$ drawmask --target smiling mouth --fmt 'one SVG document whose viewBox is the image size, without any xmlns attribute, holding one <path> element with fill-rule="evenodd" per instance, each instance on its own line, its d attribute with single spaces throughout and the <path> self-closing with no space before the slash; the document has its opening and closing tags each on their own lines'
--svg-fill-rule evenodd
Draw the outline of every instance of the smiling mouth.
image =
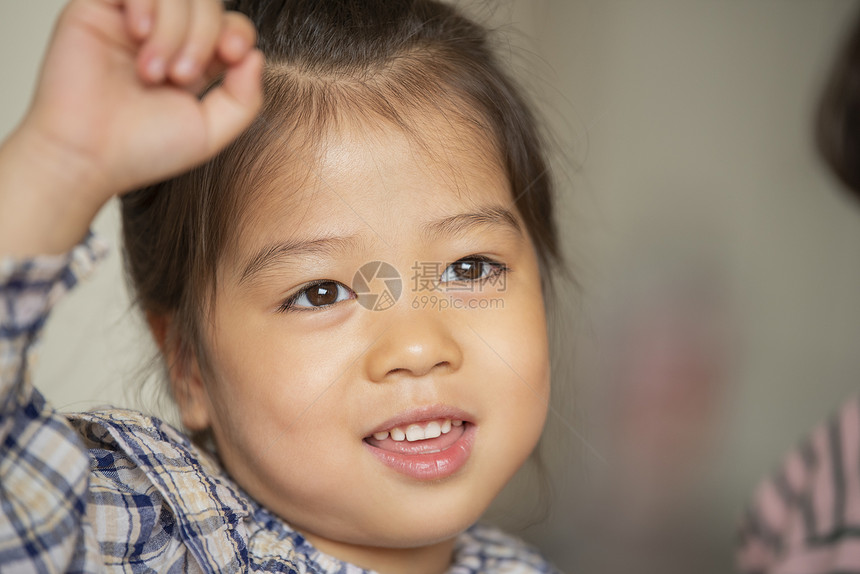
<svg viewBox="0 0 860 574">
<path fill-rule="evenodd" d="M 389 438 L 396 442 L 408 441 L 413 442 L 437 438 L 443 435 L 450 433 L 453 428 L 459 427 L 464 424 L 464 420 L 447 418 L 443 419 L 434 420 L 423 423 L 415 423 L 403 426 L 396 426 L 390 429 L 374 433 L 371 438 L 381 442 Z"/>
<path fill-rule="evenodd" d="M 363 440 L 374 455 L 385 464 L 402 474 L 422 481 L 440 479 L 453 474 L 463 467 L 469 458 L 475 435 L 475 424 L 461 419 L 440 418 L 405 424 L 401 424 L 374 433 Z"/>
<path fill-rule="evenodd" d="M 364 439 L 370 445 L 388 452 L 408 455 L 433 454 L 443 451 L 455 444 L 463 435 L 467 425 L 470 424 L 458 419 L 437 419 L 408 425 L 396 426 L 388 430 L 380 431 Z"/>
</svg>

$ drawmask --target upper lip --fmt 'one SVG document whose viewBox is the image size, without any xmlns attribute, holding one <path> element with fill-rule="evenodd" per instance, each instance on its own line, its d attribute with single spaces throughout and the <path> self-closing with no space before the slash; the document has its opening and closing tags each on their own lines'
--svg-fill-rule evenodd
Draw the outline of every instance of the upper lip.
<svg viewBox="0 0 860 574">
<path fill-rule="evenodd" d="M 396 427 L 403 427 L 413 424 L 428 422 L 433 420 L 444 419 L 461 420 L 465 422 L 473 422 L 473 416 L 460 409 L 445 405 L 433 405 L 410 409 L 392 417 L 370 430 L 365 436 L 370 436 L 378 432 L 387 431 Z"/>
</svg>

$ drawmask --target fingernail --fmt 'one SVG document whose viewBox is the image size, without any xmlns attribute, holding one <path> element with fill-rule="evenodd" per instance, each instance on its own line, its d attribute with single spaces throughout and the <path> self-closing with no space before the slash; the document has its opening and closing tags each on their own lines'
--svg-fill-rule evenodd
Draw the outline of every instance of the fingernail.
<svg viewBox="0 0 860 574">
<path fill-rule="evenodd" d="M 246 47 L 246 43 L 245 39 L 238 35 L 234 34 L 229 38 L 228 43 L 228 47 L 231 52 L 235 55 L 241 53 Z"/>
<path fill-rule="evenodd" d="M 194 72 L 195 65 L 193 60 L 187 57 L 183 57 L 174 65 L 174 73 L 178 76 L 182 78 L 188 78 L 192 76 Z"/>
<path fill-rule="evenodd" d="M 165 71 L 165 62 L 160 58 L 156 57 L 151 59 L 146 68 L 149 79 L 153 81 L 160 81 L 164 79 Z"/>
</svg>

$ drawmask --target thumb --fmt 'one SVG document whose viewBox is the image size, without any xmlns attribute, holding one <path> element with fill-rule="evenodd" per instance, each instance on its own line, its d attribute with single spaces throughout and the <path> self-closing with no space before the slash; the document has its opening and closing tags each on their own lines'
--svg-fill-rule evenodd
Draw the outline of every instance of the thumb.
<svg viewBox="0 0 860 574">
<path fill-rule="evenodd" d="M 256 116 L 262 104 L 262 71 L 264 59 L 260 50 L 251 50 L 241 62 L 229 68 L 221 85 L 209 92 L 201 102 L 202 110 L 208 134 L 206 154 L 211 157 L 225 147 L 243 131 Z"/>
</svg>

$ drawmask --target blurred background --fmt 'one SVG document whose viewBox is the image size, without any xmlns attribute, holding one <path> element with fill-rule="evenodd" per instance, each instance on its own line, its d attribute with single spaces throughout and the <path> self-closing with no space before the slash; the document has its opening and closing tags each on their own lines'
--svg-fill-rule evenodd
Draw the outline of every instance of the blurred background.
<svg viewBox="0 0 860 574">
<path fill-rule="evenodd" d="M 555 395 L 539 464 L 528 466 L 487 515 L 539 545 L 566 572 L 731 572 L 735 524 L 755 486 L 801 438 L 860 388 L 860 215 L 816 157 L 811 136 L 814 107 L 836 46 L 860 6 L 855 0 L 644 0 L 475 0 L 465 7 L 497 30 L 498 49 L 536 101 L 550 131 L 559 193 L 558 219 L 575 283 L 561 280 L 551 322 L 556 341 Z M 114 254 L 92 279 L 59 307 L 48 327 L 35 381 L 57 408 L 81 411 L 109 403 L 157 411 L 157 382 L 145 382 L 147 360 L 154 351 L 128 298 L 121 276 L 116 205 L 102 212 L 94 228 L 115 244 Z M 0 136 L 11 131 L 27 107 L 40 60 L 62 0 L 0 2 Z"/>
</svg>

